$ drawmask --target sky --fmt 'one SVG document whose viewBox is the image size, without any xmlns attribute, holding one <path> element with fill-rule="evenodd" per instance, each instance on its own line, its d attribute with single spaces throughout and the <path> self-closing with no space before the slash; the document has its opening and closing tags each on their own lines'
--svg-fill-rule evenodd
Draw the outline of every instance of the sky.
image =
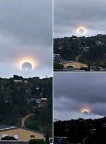
<svg viewBox="0 0 106 144">
<path fill-rule="evenodd" d="M 41 0 L 0 0 L 0 77 L 10 77 L 14 74 L 20 75 L 24 77 L 31 77 L 35 76 L 44 77 L 47 75 L 48 77 L 52 76 L 52 0 L 45 0 L 47 1 Z M 31 71 L 24 71 L 20 70 L 20 68 L 23 62 L 29 62 L 32 64 L 33 70 Z"/>
<path fill-rule="evenodd" d="M 58 72 L 54 74 L 54 119 L 57 120 L 64 120 L 77 119 L 81 118 L 88 119 L 90 118 L 95 119 L 100 118 L 106 116 L 106 74 L 104 73 L 62 73 L 58 73 Z M 82 109 L 88 109 L 89 111 L 89 113 L 82 113 Z"/>
<path fill-rule="evenodd" d="M 54 37 L 68 37 L 74 35 L 80 36 L 77 31 L 78 27 L 82 26 L 86 28 L 86 33 L 82 36 L 90 36 L 100 34 L 106 34 L 106 21 L 105 17 L 106 11 L 105 4 L 106 6 L 106 0 L 77 0 L 79 1 L 71 0 L 54 0 Z"/>
</svg>

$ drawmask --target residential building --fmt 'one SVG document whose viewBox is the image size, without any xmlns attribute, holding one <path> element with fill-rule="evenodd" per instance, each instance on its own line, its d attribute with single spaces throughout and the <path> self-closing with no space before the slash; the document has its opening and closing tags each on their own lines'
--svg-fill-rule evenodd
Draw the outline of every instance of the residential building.
<svg viewBox="0 0 106 144">
<path fill-rule="evenodd" d="M 25 128 L 20 127 L 16 127 L 12 126 L 12 127 L 5 126 L 1 126 L 0 129 L 0 141 L 3 137 L 7 136 L 11 136 L 18 140 L 19 141 L 29 141 L 31 139 L 43 139 L 44 140 L 45 139 L 44 134 L 37 131 L 30 130 Z"/>
<path fill-rule="evenodd" d="M 14 80 L 15 83 L 22 83 L 22 80 Z"/>
</svg>

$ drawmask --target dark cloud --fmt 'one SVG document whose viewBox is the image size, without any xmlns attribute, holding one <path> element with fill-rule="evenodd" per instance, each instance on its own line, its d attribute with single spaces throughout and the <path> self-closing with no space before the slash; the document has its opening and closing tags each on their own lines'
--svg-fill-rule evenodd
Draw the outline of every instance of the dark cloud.
<svg viewBox="0 0 106 144">
<path fill-rule="evenodd" d="M 95 115 L 99 115 L 104 116 L 106 115 L 106 78 L 105 73 L 55 73 L 54 78 L 54 106 L 55 112 L 62 112 L 62 111 L 67 113 L 68 112 L 73 112 L 75 111 L 80 113 L 80 109 L 84 107 L 87 107 L 91 109 L 91 113 Z"/>
<path fill-rule="evenodd" d="M 10 74 L 15 72 L 21 75 L 22 73 L 19 71 L 15 71 L 14 66 L 14 62 L 16 66 L 18 60 L 23 57 L 32 57 L 34 60 L 39 62 L 39 67 L 29 74 L 31 76 L 37 75 L 39 76 L 52 75 L 52 1 L 48 0 L 45 2 L 42 0 L 25 0 L 21 1 L 17 0 L 4 0 L 6 1 L 1 0 L 0 3 L 0 76 L 4 76 L 6 77 L 10 76 Z M 6 70 L 9 64 L 11 66 L 7 74 Z"/>
<path fill-rule="evenodd" d="M 105 17 L 106 9 L 105 10 L 106 1 L 104 0 L 98 1 L 100 0 L 91 0 L 87 1 L 81 0 L 77 1 L 77 2 L 73 0 L 55 0 L 54 3 L 54 26 L 55 34 L 54 32 L 55 37 L 60 37 L 69 36 L 73 34 L 77 34 L 75 33 L 75 29 L 79 26 L 83 25 L 87 27 L 88 28 L 88 32 L 87 35 L 94 35 L 100 33 L 106 33 L 105 28 L 106 30 L 106 21 L 104 17 Z"/>
</svg>

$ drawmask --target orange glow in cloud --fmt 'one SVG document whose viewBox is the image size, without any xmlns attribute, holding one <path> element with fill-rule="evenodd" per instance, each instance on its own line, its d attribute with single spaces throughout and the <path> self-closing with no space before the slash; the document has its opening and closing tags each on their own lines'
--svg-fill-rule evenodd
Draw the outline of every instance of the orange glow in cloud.
<svg viewBox="0 0 106 144">
<path fill-rule="evenodd" d="M 32 67 L 32 69 L 33 71 L 35 67 L 36 68 L 38 64 L 36 60 L 35 60 L 31 57 L 24 57 L 20 58 L 18 62 L 18 67 L 19 65 L 20 70 L 22 70 L 22 65 L 24 62 L 28 62 L 31 63 Z"/>
<path fill-rule="evenodd" d="M 85 113 L 84 112 L 90 113 L 91 111 L 91 109 L 87 107 L 84 107 L 80 109 L 81 113 Z"/>
</svg>

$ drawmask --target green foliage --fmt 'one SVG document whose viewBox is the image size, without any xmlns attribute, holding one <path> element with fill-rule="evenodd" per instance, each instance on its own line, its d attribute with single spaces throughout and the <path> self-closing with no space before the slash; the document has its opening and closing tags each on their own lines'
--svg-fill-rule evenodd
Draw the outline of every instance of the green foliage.
<svg viewBox="0 0 106 144">
<path fill-rule="evenodd" d="M 89 63 L 88 62 L 88 67 L 81 67 L 80 70 L 90 71 L 91 64 Z"/>
<path fill-rule="evenodd" d="M 63 66 L 65 65 L 61 64 L 54 63 L 54 69 L 59 69 L 61 70 L 65 67 Z"/>
<path fill-rule="evenodd" d="M 13 79 L 16 80 L 22 80 L 24 78 L 22 76 L 14 75 L 13 74 Z"/>
<path fill-rule="evenodd" d="M 45 141 L 46 139 L 46 144 L 47 144 L 51 143 L 49 141 L 49 133 L 46 133 L 46 137 Z"/>
<path fill-rule="evenodd" d="M 36 115 L 35 116 L 31 118 L 30 118 L 26 121 L 25 126 L 30 129 L 41 131 L 41 132 L 46 133 L 46 131 L 47 131 L 51 132 L 49 133 L 51 136 L 52 122 L 52 78 L 45 78 L 41 79 L 37 77 L 31 78 L 22 78 L 20 76 L 14 75 L 14 77 L 9 79 L 5 79 L 1 78 L 0 81 L 0 87 L 1 85 L 0 92 L 0 123 L 4 125 L 13 125 L 20 126 L 22 117 L 32 113 Z M 43 97 L 47 98 L 47 106 L 43 107 L 38 107 L 38 105 L 35 105 L 35 104 L 32 99 L 38 99 L 42 98 Z M 22 82 L 15 82 L 16 78 L 19 79 L 21 78 L 22 79 Z M 26 85 L 25 81 L 29 82 Z M 43 118 L 43 122 L 42 120 Z"/>
<path fill-rule="evenodd" d="M 26 121 L 25 125 L 27 128 L 35 130 L 40 131 L 46 134 L 47 132 L 50 137 L 52 133 L 52 127 L 51 129 L 52 121 L 52 117 L 51 112 L 52 114 L 51 107 L 50 109 L 48 105 L 46 108 L 38 109 L 40 108 L 35 109 L 35 111 L 33 112 L 35 115 L 31 117 Z"/>
<path fill-rule="evenodd" d="M 105 62 L 101 64 L 100 67 L 105 68 L 106 68 L 106 62 Z"/>
<path fill-rule="evenodd" d="M 41 140 L 35 139 L 31 139 L 29 142 L 29 144 L 46 144 L 46 142 L 44 140 L 40 139 Z"/>
<path fill-rule="evenodd" d="M 85 70 L 85 71 L 89 68 L 85 67 L 81 67 L 80 70 Z"/>
</svg>

